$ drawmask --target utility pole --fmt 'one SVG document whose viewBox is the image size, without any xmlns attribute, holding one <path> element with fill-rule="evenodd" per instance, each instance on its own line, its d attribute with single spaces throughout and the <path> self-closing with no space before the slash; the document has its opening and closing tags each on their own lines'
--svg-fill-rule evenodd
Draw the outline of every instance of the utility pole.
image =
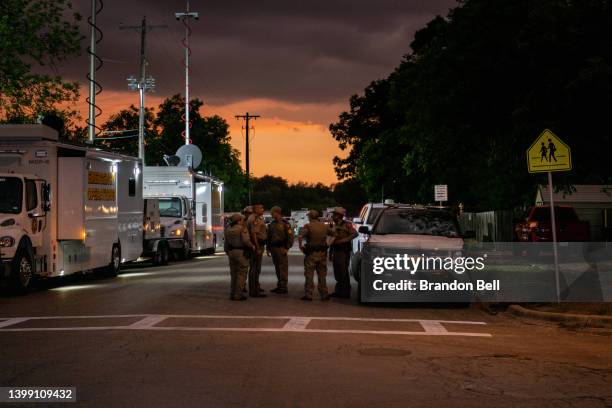
<svg viewBox="0 0 612 408">
<path fill-rule="evenodd" d="M 146 56 L 146 35 L 148 29 L 159 28 L 166 28 L 166 25 L 147 25 L 145 16 L 143 18 L 140 26 L 120 26 L 120 30 L 127 29 L 133 29 L 140 32 L 141 36 L 140 53 L 140 78 L 138 79 L 132 76 L 128 77 L 128 87 L 133 90 L 138 89 L 140 105 L 139 110 L 139 129 L 138 156 L 145 165 L 145 149 L 144 145 L 145 131 L 145 91 L 149 90 L 149 91 L 153 92 L 155 87 L 155 81 L 153 77 L 146 78 L 146 67 L 147 63 Z"/>
<path fill-rule="evenodd" d="M 246 174 L 248 201 L 248 205 L 251 205 L 251 191 L 250 174 L 250 170 L 249 133 L 250 128 L 249 124 L 250 118 L 255 120 L 261 116 L 259 115 L 250 115 L 248 112 L 244 115 L 236 115 L 235 117 L 237 120 L 244 119 L 246 123 L 245 122 L 246 135 L 245 140 L 246 138 L 246 151 L 245 156 Z"/>
<path fill-rule="evenodd" d="M 183 40 L 183 44 L 185 48 L 185 56 L 184 60 L 185 70 L 185 138 L 185 144 L 187 145 L 191 143 L 190 134 L 190 123 L 189 86 L 189 57 L 191 53 L 191 49 L 189 47 L 189 38 L 191 34 L 191 30 L 189 23 L 190 18 L 199 19 L 199 12 L 190 12 L 189 4 L 189 0 L 186 1 L 186 12 L 176 12 L 175 16 L 177 20 L 182 20 L 183 24 L 185 27 L 185 36 Z"/>
</svg>

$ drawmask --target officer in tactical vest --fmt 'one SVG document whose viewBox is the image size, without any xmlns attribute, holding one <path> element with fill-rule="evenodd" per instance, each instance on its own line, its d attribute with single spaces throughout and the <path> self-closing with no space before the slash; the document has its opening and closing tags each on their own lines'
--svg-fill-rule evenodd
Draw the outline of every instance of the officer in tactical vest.
<svg viewBox="0 0 612 408">
<path fill-rule="evenodd" d="M 298 236 L 298 240 L 300 249 L 305 255 L 304 261 L 305 289 L 305 295 L 300 299 L 308 301 L 312 300 L 314 285 L 314 272 L 316 271 L 318 279 L 318 290 L 322 300 L 329 300 L 329 297 L 326 283 L 327 269 L 327 238 L 331 233 L 331 229 L 326 225 L 318 220 L 318 213 L 315 209 L 308 212 L 309 223 L 303 227 Z"/>
<path fill-rule="evenodd" d="M 293 232 L 290 225 L 282 216 L 281 207 L 275 206 L 270 209 L 272 220 L 268 226 L 267 251 L 268 256 L 272 255 L 272 260 L 274 265 L 277 277 L 277 287 L 271 291 L 278 294 L 285 294 L 289 291 L 287 287 L 288 281 L 288 250 L 293 246 L 294 240 Z"/>
<path fill-rule="evenodd" d="M 349 269 L 349 265 L 352 248 L 351 241 L 359 235 L 352 224 L 344 220 L 346 210 L 341 207 L 335 207 L 332 214 L 332 219 L 333 223 L 332 230 L 333 239 L 330 248 L 330 258 L 333 264 L 334 274 L 336 282 L 334 293 L 331 294 L 332 297 L 346 298 L 350 298 L 351 292 Z"/>
<path fill-rule="evenodd" d="M 264 210 L 263 205 L 257 204 L 253 206 L 253 213 L 247 221 L 247 226 L 254 249 L 251 256 L 251 262 L 248 280 L 249 292 L 249 296 L 254 297 L 266 297 L 260 285 L 259 280 L 265 246 L 267 239 L 267 228 L 263 216 Z"/>
<path fill-rule="evenodd" d="M 228 256 L 229 260 L 231 280 L 231 289 L 230 300 L 240 301 L 248 299 L 242 293 L 242 289 L 246 280 L 247 275 L 249 268 L 249 260 L 245 255 L 245 251 L 252 249 L 253 245 L 250 240 L 248 232 L 244 225 L 243 217 L 239 214 L 233 214 L 230 218 L 230 225 L 225 229 L 224 250 Z"/>
</svg>

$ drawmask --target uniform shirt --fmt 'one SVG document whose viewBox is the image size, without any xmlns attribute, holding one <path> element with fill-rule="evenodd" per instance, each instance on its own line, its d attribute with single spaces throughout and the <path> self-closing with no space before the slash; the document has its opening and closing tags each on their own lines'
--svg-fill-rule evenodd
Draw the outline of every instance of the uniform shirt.
<svg viewBox="0 0 612 408">
<path fill-rule="evenodd" d="M 271 222 L 268 227 L 268 238 L 267 243 L 269 247 L 281 247 L 290 248 L 293 244 L 294 239 L 292 230 L 290 224 L 285 220 L 278 221 L 274 219 Z"/>
<path fill-rule="evenodd" d="M 335 241 L 356 235 L 356 231 L 354 227 L 351 223 L 341 220 L 338 224 L 334 224 L 332 228 L 333 234 Z M 332 244 L 333 247 L 338 250 L 351 250 L 351 242 L 350 241 L 336 245 Z"/>
<path fill-rule="evenodd" d="M 326 224 L 322 223 L 317 220 L 312 220 L 302 228 L 299 235 L 301 239 L 305 239 L 309 247 L 326 247 L 327 245 L 326 239 L 332 232 L 330 228 Z"/>
<path fill-rule="evenodd" d="M 262 217 L 252 214 L 247 221 L 247 226 L 250 233 L 254 235 L 259 242 L 267 240 L 267 228 L 265 223 Z"/>
<path fill-rule="evenodd" d="M 238 224 L 234 224 L 226 228 L 224 234 L 225 234 L 224 241 L 224 251 L 227 252 L 233 249 L 243 248 L 244 249 L 249 249 L 253 247 L 249 237 L 248 231 L 242 225 Z"/>
</svg>

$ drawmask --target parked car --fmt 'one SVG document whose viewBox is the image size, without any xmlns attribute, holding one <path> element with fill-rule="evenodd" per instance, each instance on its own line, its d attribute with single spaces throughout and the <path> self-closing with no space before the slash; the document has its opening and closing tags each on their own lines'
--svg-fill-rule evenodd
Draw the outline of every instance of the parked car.
<svg viewBox="0 0 612 408">
<path fill-rule="evenodd" d="M 534 206 L 528 210 L 525 220 L 516 225 L 514 230 L 516 242 L 548 242 L 552 241 L 552 229 L 550 213 L 550 206 Z M 569 206 L 554 206 L 555 216 L 557 241 L 562 242 L 566 242 L 589 241 L 590 235 L 588 222 L 579 219 L 573 207 Z"/>
<path fill-rule="evenodd" d="M 273 219 L 271 213 L 269 211 L 265 211 L 267 212 L 264 212 L 263 217 L 265 224 L 268 225 L 272 220 Z"/>
<path fill-rule="evenodd" d="M 304 225 L 308 223 L 308 216 L 307 218 L 308 209 L 303 208 L 299 210 L 292 211 L 290 216 L 292 228 L 294 229 L 294 235 L 297 236 L 301 230 Z"/>
<path fill-rule="evenodd" d="M 361 269 L 366 244 L 368 249 L 389 253 L 404 251 L 414 252 L 432 257 L 463 257 L 464 239 L 473 237 L 473 231 L 461 235 L 456 218 L 449 210 L 440 208 L 431 208 L 419 206 L 395 205 L 387 205 L 380 210 L 372 227 L 365 225 L 359 226 L 359 232 L 367 237 L 365 243 L 354 255 L 351 260 L 350 270 L 352 275 L 359 285 L 358 291 L 359 301 L 362 302 L 361 285 Z M 439 281 L 452 281 L 458 277 L 445 269 L 420 271 L 409 277 L 410 281 L 423 279 Z M 463 294 L 460 302 L 469 301 L 471 294 L 466 299 Z"/>
</svg>

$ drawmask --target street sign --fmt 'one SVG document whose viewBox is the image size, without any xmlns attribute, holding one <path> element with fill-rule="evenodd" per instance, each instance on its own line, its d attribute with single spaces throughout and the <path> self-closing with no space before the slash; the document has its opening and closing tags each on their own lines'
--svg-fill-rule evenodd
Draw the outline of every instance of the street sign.
<svg viewBox="0 0 612 408">
<path fill-rule="evenodd" d="M 532 144 L 527 151 L 527 156 L 528 172 L 533 173 L 547 172 L 548 181 L 548 189 L 550 196 L 550 206 L 553 254 L 554 260 L 557 302 L 561 301 L 560 281 L 557 246 L 556 221 L 554 205 L 553 192 L 552 171 L 566 171 L 571 170 L 572 166 L 571 161 L 571 149 L 556 135 L 552 131 L 545 129 Z"/>
<path fill-rule="evenodd" d="M 443 202 L 448 201 L 448 192 L 447 185 L 435 185 L 434 188 L 434 201 L 439 202 Z"/>
<path fill-rule="evenodd" d="M 571 161 L 571 152 L 570 147 L 563 142 L 560 138 L 551 131 L 546 128 L 527 150 L 527 157 L 528 171 L 531 173 L 559 171 L 566 171 L 571 170 L 572 166 Z"/>
</svg>

